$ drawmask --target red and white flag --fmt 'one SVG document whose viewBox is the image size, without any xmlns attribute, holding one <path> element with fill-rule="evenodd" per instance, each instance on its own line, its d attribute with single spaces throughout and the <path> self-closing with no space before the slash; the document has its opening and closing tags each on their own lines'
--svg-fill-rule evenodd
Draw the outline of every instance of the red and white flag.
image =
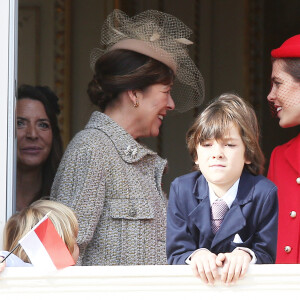
<svg viewBox="0 0 300 300">
<path fill-rule="evenodd" d="M 64 242 L 56 230 L 52 222 L 48 217 L 49 212 L 38 224 L 21 239 L 20 238 L 19 242 L 28 256 L 32 264 L 36 267 L 40 267 L 53 270 L 64 268 L 75 264 L 74 260 Z"/>
</svg>

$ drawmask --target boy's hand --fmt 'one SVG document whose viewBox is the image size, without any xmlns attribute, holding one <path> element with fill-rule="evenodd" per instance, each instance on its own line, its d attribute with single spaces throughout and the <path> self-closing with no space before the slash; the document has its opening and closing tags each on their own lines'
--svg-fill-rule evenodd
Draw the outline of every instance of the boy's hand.
<svg viewBox="0 0 300 300">
<path fill-rule="evenodd" d="M 216 260 L 217 256 L 213 253 L 206 249 L 201 249 L 192 255 L 191 260 L 191 265 L 193 272 L 195 276 L 201 278 L 201 279 L 204 283 L 208 283 L 213 284 L 215 281 L 219 276 L 218 272 L 218 268 L 216 264 Z"/>
<path fill-rule="evenodd" d="M 239 278 L 241 278 L 246 274 L 249 264 L 250 263 L 252 258 L 251 258 L 250 254 L 245 251 L 237 249 L 230 253 L 219 253 L 216 259 L 216 263 L 218 267 L 222 267 L 221 276 L 221 281 L 228 284 L 232 282 L 236 282 Z"/>
</svg>

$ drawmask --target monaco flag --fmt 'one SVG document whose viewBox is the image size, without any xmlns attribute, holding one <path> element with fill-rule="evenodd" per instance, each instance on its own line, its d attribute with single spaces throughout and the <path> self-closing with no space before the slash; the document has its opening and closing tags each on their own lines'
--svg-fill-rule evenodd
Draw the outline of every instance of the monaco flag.
<svg viewBox="0 0 300 300">
<path fill-rule="evenodd" d="M 54 270 L 64 268 L 75 264 L 74 260 L 68 249 L 56 230 L 52 222 L 48 217 L 49 212 L 37 225 L 22 238 L 19 242 L 28 256 L 33 266 L 50 270 Z"/>
</svg>

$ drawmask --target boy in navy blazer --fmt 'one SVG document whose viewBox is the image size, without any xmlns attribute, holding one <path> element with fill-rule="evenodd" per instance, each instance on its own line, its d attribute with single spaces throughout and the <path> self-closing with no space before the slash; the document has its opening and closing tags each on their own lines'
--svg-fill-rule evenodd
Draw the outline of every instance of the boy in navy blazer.
<svg viewBox="0 0 300 300">
<path fill-rule="evenodd" d="M 225 283 L 234 282 L 245 275 L 249 263 L 268 264 L 274 263 L 276 258 L 277 227 L 278 211 L 277 188 L 273 183 L 260 174 L 263 172 L 264 157 L 259 145 L 259 133 L 257 121 L 254 110 L 235 94 L 223 94 L 213 102 L 202 112 L 188 132 L 187 137 L 188 148 L 196 165 L 199 170 L 177 178 L 171 183 L 167 216 L 167 255 L 169 264 L 190 264 L 195 275 L 199 277 L 206 283 L 213 284 L 215 280 L 219 278 L 218 267 L 221 267 L 221 281 Z M 216 227 L 214 214 L 211 208 L 215 205 L 215 201 L 223 204 L 226 214 L 218 220 L 220 224 Z"/>
</svg>

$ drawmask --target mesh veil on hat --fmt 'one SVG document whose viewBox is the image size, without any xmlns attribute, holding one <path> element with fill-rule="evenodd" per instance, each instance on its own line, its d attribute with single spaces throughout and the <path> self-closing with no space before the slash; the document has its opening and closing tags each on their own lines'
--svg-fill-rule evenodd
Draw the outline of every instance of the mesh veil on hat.
<svg viewBox="0 0 300 300">
<path fill-rule="evenodd" d="M 188 40 L 193 31 L 175 17 L 169 14 L 154 10 L 147 10 L 131 18 L 121 11 L 116 9 L 107 17 L 102 28 L 101 35 L 101 45 L 102 49 L 97 48 L 92 51 L 90 63 L 93 70 L 97 60 L 106 52 L 116 49 L 125 49 L 134 51 L 151 57 L 162 62 L 171 68 L 174 72 L 176 76 L 171 93 L 175 103 L 175 111 L 184 112 L 203 103 L 204 95 L 204 81 L 200 72 L 192 60 L 189 56 L 187 46 L 194 43 Z"/>
<path fill-rule="evenodd" d="M 294 108 L 296 106 L 300 105 L 299 93 L 295 93 L 296 89 L 300 91 L 299 79 L 296 70 L 300 71 L 300 33 L 288 39 L 278 48 L 271 50 L 271 57 L 274 59 L 273 62 L 271 80 L 271 90 L 268 96 L 268 102 L 272 115 L 279 117 L 283 116 L 282 126 L 288 127 L 286 122 L 288 122 L 290 113 Z M 294 76 L 293 74 L 292 70 L 294 70 Z"/>
</svg>

